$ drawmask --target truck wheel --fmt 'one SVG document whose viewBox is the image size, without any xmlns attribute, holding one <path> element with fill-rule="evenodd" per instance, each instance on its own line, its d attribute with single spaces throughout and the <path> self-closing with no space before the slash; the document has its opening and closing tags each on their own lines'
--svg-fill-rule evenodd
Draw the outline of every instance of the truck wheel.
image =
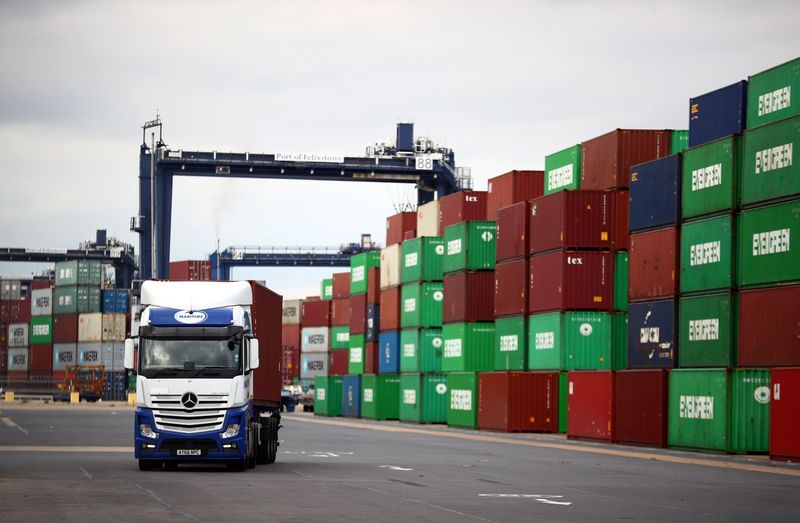
<svg viewBox="0 0 800 523">
<path fill-rule="evenodd" d="M 246 468 L 255 468 L 257 458 L 256 458 L 258 442 L 255 432 L 257 425 L 251 422 L 248 426 L 247 441 L 246 449 L 247 454 L 246 459 Z"/>
<path fill-rule="evenodd" d="M 161 462 L 157 460 L 138 459 L 139 470 L 143 471 L 147 471 L 156 469 L 161 467 Z"/>
<path fill-rule="evenodd" d="M 278 442 L 278 426 L 279 422 L 276 417 L 271 417 L 263 420 L 260 431 L 260 443 L 257 449 L 257 464 L 273 464 L 276 458 Z"/>
</svg>

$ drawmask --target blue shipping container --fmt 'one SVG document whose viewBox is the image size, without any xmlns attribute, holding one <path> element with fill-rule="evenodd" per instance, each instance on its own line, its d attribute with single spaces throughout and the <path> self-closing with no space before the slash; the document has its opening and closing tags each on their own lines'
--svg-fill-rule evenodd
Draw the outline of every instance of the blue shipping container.
<svg viewBox="0 0 800 523">
<path fill-rule="evenodd" d="M 628 368 L 633 369 L 662 368 L 673 368 L 677 366 L 677 321 L 676 302 L 672 299 L 634 303 L 629 304 L 628 315 Z"/>
<path fill-rule="evenodd" d="M 103 398 L 104 401 L 122 401 L 127 399 L 126 394 L 126 389 L 127 379 L 125 371 L 121 371 L 117 372 L 105 372 L 105 384 Z"/>
<path fill-rule="evenodd" d="M 102 290 L 102 313 L 112 313 L 116 312 L 116 299 L 117 295 L 115 290 Z"/>
<path fill-rule="evenodd" d="M 378 370 L 379 374 L 395 374 L 400 372 L 400 354 L 399 350 L 400 340 L 400 331 L 387 331 L 380 333 L 379 340 L 379 347 Z"/>
<path fill-rule="evenodd" d="M 367 304 L 367 324 L 365 336 L 365 342 L 379 342 L 380 320 L 380 304 Z"/>
<path fill-rule="evenodd" d="M 682 187 L 681 178 L 682 162 L 680 153 L 634 166 L 630 169 L 629 214 L 629 225 L 630 231 L 639 231 L 678 224 L 681 213 L 680 193 Z"/>
<path fill-rule="evenodd" d="M 348 417 L 360 417 L 361 403 L 361 375 L 347 375 L 342 377 L 342 415 Z"/>
<path fill-rule="evenodd" d="M 115 308 L 114 312 L 119 313 L 129 313 L 130 303 L 130 299 L 128 290 L 116 290 Z"/>
<path fill-rule="evenodd" d="M 741 134 L 746 127 L 746 115 L 747 81 L 739 82 L 696 97 L 690 99 L 689 147 L 695 147 L 734 134 Z"/>
</svg>

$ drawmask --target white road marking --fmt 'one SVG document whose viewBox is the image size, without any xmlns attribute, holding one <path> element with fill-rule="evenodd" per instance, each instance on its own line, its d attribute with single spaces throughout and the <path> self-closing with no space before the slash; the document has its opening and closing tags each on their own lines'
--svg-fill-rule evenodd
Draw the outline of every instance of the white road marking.
<svg viewBox="0 0 800 523">
<path fill-rule="evenodd" d="M 26 435 L 29 435 L 29 432 L 25 429 L 16 424 L 11 418 L 7 417 L 3 417 L 2 420 L 5 425 L 10 428 L 16 428 Z"/>
<path fill-rule="evenodd" d="M 529 498 L 544 504 L 549 504 L 567 506 L 572 505 L 572 502 L 556 501 L 552 498 L 563 498 L 563 495 L 550 495 L 528 494 L 513 494 L 493 493 L 491 494 L 478 494 L 479 497 L 506 498 L 520 499 L 521 498 Z"/>
<path fill-rule="evenodd" d="M 133 446 L 117 447 L 87 446 L 86 447 L 70 446 L 34 446 L 16 445 L 14 446 L 0 446 L 0 452 L 46 452 L 69 453 L 134 453 Z"/>
<path fill-rule="evenodd" d="M 397 466 L 389 465 L 382 465 L 378 468 L 386 468 L 390 470 L 401 471 L 412 471 L 415 469 L 411 468 L 405 468 Z"/>
<path fill-rule="evenodd" d="M 93 476 L 83 467 L 79 465 L 78 466 L 78 467 L 84 474 L 89 480 L 93 479 Z"/>
</svg>

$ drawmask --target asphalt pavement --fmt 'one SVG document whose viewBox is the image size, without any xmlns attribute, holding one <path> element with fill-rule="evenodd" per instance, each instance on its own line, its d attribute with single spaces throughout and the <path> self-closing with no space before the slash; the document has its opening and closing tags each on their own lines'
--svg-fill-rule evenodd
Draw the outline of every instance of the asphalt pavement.
<svg viewBox="0 0 800 523">
<path fill-rule="evenodd" d="M 0 521 L 135 521 L 239 521 L 243 520 L 312 521 L 606 521 L 629 520 L 652 521 L 800 521 L 800 466 L 770 462 L 764 457 L 737 457 L 571 441 L 552 435 L 511 435 L 389 422 L 316 417 L 299 413 L 284 416 L 277 463 L 240 473 L 213 466 L 182 466 L 174 471 L 139 472 L 132 451 L 133 409 L 127 406 L 0 406 Z"/>
</svg>

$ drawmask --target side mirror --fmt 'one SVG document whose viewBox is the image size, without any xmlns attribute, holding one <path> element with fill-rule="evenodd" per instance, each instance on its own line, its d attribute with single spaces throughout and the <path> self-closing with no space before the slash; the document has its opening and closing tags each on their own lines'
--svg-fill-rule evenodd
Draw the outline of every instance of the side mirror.
<svg viewBox="0 0 800 523">
<path fill-rule="evenodd" d="M 251 370 L 257 369 L 260 363 L 259 360 L 259 341 L 255 338 L 250 339 L 249 360 L 249 366 Z"/>
<path fill-rule="evenodd" d="M 134 350 L 135 344 L 133 338 L 128 338 L 125 340 L 125 344 L 124 365 L 125 369 L 132 370 L 134 369 Z"/>
</svg>

